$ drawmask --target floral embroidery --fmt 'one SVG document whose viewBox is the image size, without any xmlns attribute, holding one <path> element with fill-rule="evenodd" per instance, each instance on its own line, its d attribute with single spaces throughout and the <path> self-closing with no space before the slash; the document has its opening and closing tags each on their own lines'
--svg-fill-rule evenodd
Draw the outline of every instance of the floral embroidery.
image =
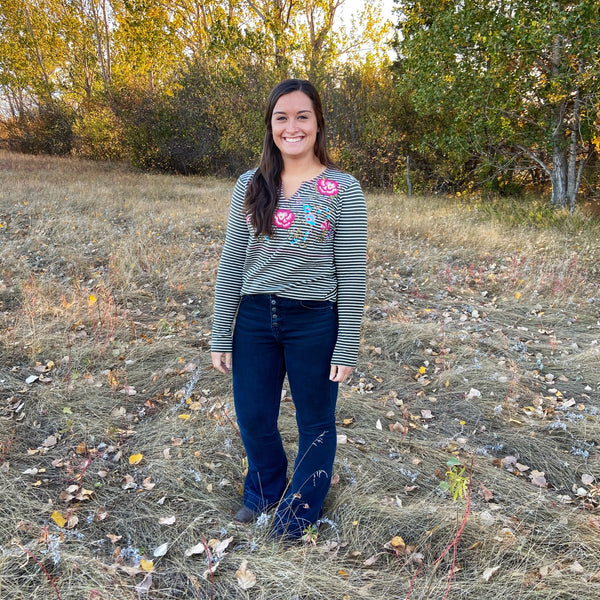
<svg viewBox="0 0 600 600">
<path fill-rule="evenodd" d="M 320 229 L 323 231 L 327 232 L 331 231 L 331 224 L 329 220 L 325 220 L 321 225 Z"/>
<path fill-rule="evenodd" d="M 295 214 L 291 211 L 286 209 L 278 209 L 275 214 L 273 219 L 274 224 L 277 228 L 286 229 L 290 228 L 295 218 Z"/>
<path fill-rule="evenodd" d="M 337 194 L 339 190 L 339 186 L 337 182 L 332 180 L 326 179 L 320 179 L 317 183 L 317 189 L 320 194 L 328 196 L 333 196 Z"/>
</svg>

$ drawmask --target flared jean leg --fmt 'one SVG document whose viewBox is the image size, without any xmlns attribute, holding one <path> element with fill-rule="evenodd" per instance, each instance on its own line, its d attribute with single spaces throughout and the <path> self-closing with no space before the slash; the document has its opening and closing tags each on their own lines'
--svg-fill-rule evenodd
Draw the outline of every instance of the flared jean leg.
<svg viewBox="0 0 600 600">
<path fill-rule="evenodd" d="M 288 463 L 277 425 L 285 369 L 283 351 L 272 332 L 269 312 L 251 298 L 243 300 L 239 309 L 234 332 L 232 364 L 234 399 L 237 421 L 248 460 L 248 471 L 244 484 L 244 505 L 258 512 L 265 510 L 279 501 L 285 489 Z"/>
<path fill-rule="evenodd" d="M 330 486 L 337 439 L 335 421 L 335 413 L 338 384 L 329 380 L 331 359 L 337 335 L 337 315 L 332 305 L 325 304 L 325 308 L 305 309 L 301 320 L 305 324 L 294 331 L 286 329 L 284 339 L 285 362 L 292 396 L 294 403 L 299 434 L 298 451 L 291 483 L 276 512 L 274 527 L 275 533 L 292 537 L 299 537 L 309 525 L 314 524 L 321 516 L 324 501 Z"/>
</svg>

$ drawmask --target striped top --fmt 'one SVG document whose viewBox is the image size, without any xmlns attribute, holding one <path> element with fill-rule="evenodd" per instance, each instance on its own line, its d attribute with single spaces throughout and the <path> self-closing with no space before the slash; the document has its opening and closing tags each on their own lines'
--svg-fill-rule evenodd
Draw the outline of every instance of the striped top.
<svg viewBox="0 0 600 600">
<path fill-rule="evenodd" d="M 332 359 L 334 365 L 355 366 L 359 347 L 361 323 L 365 302 L 367 217 L 365 200 L 359 183 L 355 178 L 334 168 L 328 168 L 317 177 L 304 183 L 291 198 L 281 197 L 274 216 L 274 235 L 257 237 L 243 208 L 246 187 L 256 169 L 248 171 L 238 179 L 233 192 L 225 242 L 217 275 L 211 348 L 217 352 L 230 352 L 232 347 L 232 327 L 241 296 L 249 294 L 271 294 L 299 300 L 327 300 L 337 302 L 339 327 L 337 340 Z"/>
</svg>

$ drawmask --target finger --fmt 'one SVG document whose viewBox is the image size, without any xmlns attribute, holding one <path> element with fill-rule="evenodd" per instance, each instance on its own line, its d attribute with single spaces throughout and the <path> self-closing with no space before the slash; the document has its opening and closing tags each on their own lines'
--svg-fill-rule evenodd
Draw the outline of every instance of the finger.
<svg viewBox="0 0 600 600">
<path fill-rule="evenodd" d="M 223 374 L 227 374 L 230 368 L 231 362 L 231 357 L 227 358 L 227 353 L 215 352 L 211 352 L 211 356 L 212 362 L 213 367 Z M 229 364 L 226 363 L 229 362 Z"/>
<path fill-rule="evenodd" d="M 336 365 L 331 365 L 329 378 L 331 381 L 335 381 L 336 379 L 338 369 Z"/>
<path fill-rule="evenodd" d="M 349 377 L 353 370 L 353 367 L 344 366 L 332 365 L 331 373 L 333 373 L 335 368 L 335 376 L 329 378 L 333 381 L 340 383 L 345 381 Z"/>
</svg>

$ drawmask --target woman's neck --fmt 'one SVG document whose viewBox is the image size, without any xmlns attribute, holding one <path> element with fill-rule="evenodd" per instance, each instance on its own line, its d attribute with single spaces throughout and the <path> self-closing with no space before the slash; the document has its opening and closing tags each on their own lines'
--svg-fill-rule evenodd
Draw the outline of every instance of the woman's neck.
<svg viewBox="0 0 600 600">
<path fill-rule="evenodd" d="M 320 174 L 326 168 L 315 156 L 308 160 L 286 160 L 281 175 L 282 180 L 309 180 Z"/>
</svg>

